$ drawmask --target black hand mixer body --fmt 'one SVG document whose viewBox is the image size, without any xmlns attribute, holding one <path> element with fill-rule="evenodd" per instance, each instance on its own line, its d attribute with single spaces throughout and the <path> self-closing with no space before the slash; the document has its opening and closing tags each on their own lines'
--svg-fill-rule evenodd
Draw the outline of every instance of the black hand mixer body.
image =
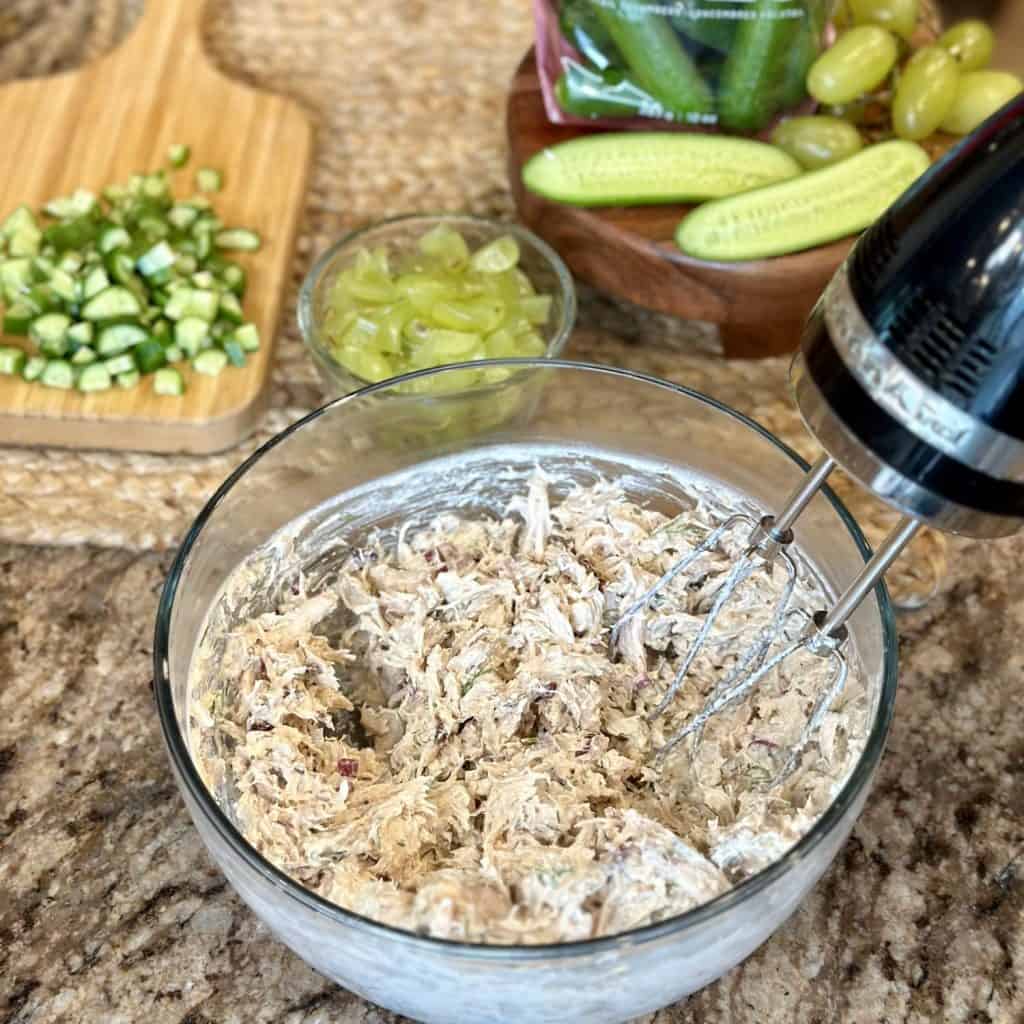
<svg viewBox="0 0 1024 1024">
<path fill-rule="evenodd" d="M 808 323 L 793 374 L 796 401 L 808 427 L 835 462 L 889 504 L 917 520 L 951 532 L 989 538 L 1016 532 L 1024 522 L 1024 95 L 1004 107 L 923 176 L 861 239 L 823 296 Z"/>
</svg>

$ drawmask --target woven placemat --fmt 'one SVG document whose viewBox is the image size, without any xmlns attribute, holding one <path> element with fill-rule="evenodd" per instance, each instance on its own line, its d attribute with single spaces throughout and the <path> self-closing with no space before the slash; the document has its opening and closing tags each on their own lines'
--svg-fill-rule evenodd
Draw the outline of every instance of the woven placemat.
<svg viewBox="0 0 1024 1024">
<path fill-rule="evenodd" d="M 92 544 L 140 549 L 173 548 L 216 485 L 254 448 L 320 402 L 315 373 L 302 348 L 294 322 L 296 290 L 314 255 L 349 229 L 374 219 L 409 211 L 445 209 L 509 218 L 514 215 L 505 177 L 503 131 L 505 88 L 532 35 L 530 6 L 521 0 L 393 0 L 360 5 L 332 0 L 221 0 L 209 4 L 203 38 L 210 54 L 228 74 L 297 99 L 318 123 L 317 151 L 274 363 L 271 409 L 257 433 L 240 447 L 213 457 L 177 457 L 0 448 L 0 539 L 37 544 Z M 722 361 L 714 328 L 648 313 L 582 288 L 578 329 L 565 355 L 653 373 L 708 393 L 759 420 L 807 457 L 816 454 L 787 397 L 785 360 L 750 363 Z M 6 0 L 0 13 L 0 81 L 66 69 L 110 50 L 130 31 L 142 5 L 136 0 Z M 918 538 L 889 578 L 897 597 L 908 604 L 923 599 L 941 583 L 945 565 L 945 538 L 930 532 Z M 874 543 L 894 522 L 892 514 L 840 479 L 837 485 Z"/>
</svg>

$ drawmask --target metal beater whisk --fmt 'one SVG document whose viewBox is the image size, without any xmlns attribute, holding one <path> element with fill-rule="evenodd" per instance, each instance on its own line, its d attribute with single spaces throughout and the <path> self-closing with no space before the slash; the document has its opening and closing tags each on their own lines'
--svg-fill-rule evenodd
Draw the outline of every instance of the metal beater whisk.
<svg viewBox="0 0 1024 1024">
<path fill-rule="evenodd" d="M 827 454 L 814 465 L 781 511 L 756 523 L 747 515 L 729 518 L 627 610 L 613 632 L 613 646 L 624 628 L 677 576 L 718 543 L 727 530 L 746 520 L 752 527 L 747 548 L 713 598 L 709 613 L 666 695 L 651 715 L 661 715 L 673 700 L 721 612 L 743 582 L 762 567 L 780 559 L 789 574 L 781 602 L 763 633 L 754 639 L 696 715 L 666 742 L 660 756 L 700 730 L 712 716 L 739 701 L 784 660 L 800 650 L 831 659 L 834 669 L 779 777 L 791 771 L 846 680 L 846 621 L 923 524 L 979 539 L 1016 533 L 1024 522 L 1024 319 L 1020 310 L 1024 277 L 1024 97 L 1011 100 L 926 173 L 862 236 L 811 314 L 792 373 L 796 403 L 807 426 Z M 788 608 L 796 582 L 796 565 L 788 552 L 794 524 L 837 464 L 878 498 L 905 515 L 831 609 L 816 613 L 795 640 L 785 628 L 796 611 Z"/>
<path fill-rule="evenodd" d="M 830 680 L 815 705 L 798 742 L 779 775 L 780 780 L 791 773 L 803 751 L 844 686 L 849 668 L 843 649 L 847 636 L 845 623 L 922 525 L 917 521 L 905 518 L 890 534 L 831 609 L 820 611 L 810 618 L 799 639 L 792 640 L 775 653 L 769 653 L 785 631 L 788 618 L 805 614 L 789 608 L 797 581 L 797 566 L 788 549 L 793 541 L 793 525 L 836 467 L 836 462 L 826 454 L 816 462 L 776 516 L 768 515 L 757 521 L 742 512 L 729 517 L 675 565 L 621 615 L 612 632 L 612 645 L 617 647 L 623 628 L 650 605 L 669 583 L 718 545 L 724 534 L 741 522 L 751 524 L 748 545 L 712 598 L 711 606 L 666 694 L 648 716 L 651 721 L 664 713 L 680 690 L 693 663 L 704 648 L 715 623 L 738 588 L 758 570 L 771 567 L 778 560 L 785 565 L 786 583 L 769 623 L 747 647 L 699 711 L 662 746 L 657 755 L 663 757 L 689 735 L 699 736 L 708 719 L 742 701 L 778 665 L 801 649 L 834 662 Z"/>
</svg>

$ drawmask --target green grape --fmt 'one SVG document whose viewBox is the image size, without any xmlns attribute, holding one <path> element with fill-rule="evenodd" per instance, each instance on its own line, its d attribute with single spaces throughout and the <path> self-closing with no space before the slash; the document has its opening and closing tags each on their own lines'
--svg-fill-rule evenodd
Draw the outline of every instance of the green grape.
<svg viewBox="0 0 1024 1024">
<path fill-rule="evenodd" d="M 911 39 L 918 21 L 920 0 L 847 0 L 855 25 L 876 25 L 889 30 L 907 41 Z"/>
<path fill-rule="evenodd" d="M 994 49 L 995 41 L 994 33 L 986 23 L 977 19 L 969 19 L 955 24 L 939 38 L 938 44 L 950 52 L 958 62 L 961 70 L 967 72 L 983 69 L 988 65 Z"/>
<path fill-rule="evenodd" d="M 892 110 L 893 125 L 897 135 L 908 140 L 919 141 L 934 133 L 949 113 L 957 96 L 958 83 L 960 76 L 956 60 L 943 47 L 931 46 L 919 50 L 908 62 L 900 77 L 894 96 Z"/>
<path fill-rule="evenodd" d="M 441 327 L 457 330 L 481 331 L 485 333 L 496 329 L 503 319 L 505 312 L 504 304 L 487 298 L 473 302 L 438 302 L 429 313 L 430 318 Z"/>
<path fill-rule="evenodd" d="M 506 234 L 472 253 L 461 234 L 443 224 L 420 238 L 415 250 L 392 259 L 386 248 L 361 249 L 328 286 L 328 301 L 322 322 L 334 358 L 356 376 L 368 381 L 447 363 L 544 354 L 548 345 L 538 330 L 550 320 L 553 301 L 550 295 L 538 294 L 519 266 L 519 244 Z M 473 380 L 484 380 L 475 370 Z"/>
<path fill-rule="evenodd" d="M 459 233 L 447 225 L 439 224 L 426 233 L 419 241 L 419 248 L 422 253 L 439 259 L 443 265 L 452 268 L 463 266 L 469 259 L 469 250 L 465 241 Z"/>
<path fill-rule="evenodd" d="M 545 325 L 550 317 L 552 302 L 551 296 L 544 296 L 531 296 L 522 298 L 519 307 L 528 322 L 535 325 Z"/>
<path fill-rule="evenodd" d="M 1008 72 L 989 70 L 978 70 L 961 75 L 954 101 L 941 125 L 943 131 L 956 135 L 964 135 L 970 133 L 1021 91 L 1024 85 L 1017 76 Z"/>
<path fill-rule="evenodd" d="M 807 89 L 813 98 L 824 104 L 838 104 L 847 103 L 871 91 L 883 82 L 896 63 L 899 51 L 896 39 L 890 32 L 875 25 L 865 25 L 853 28 L 839 36 L 835 44 L 815 61 L 808 74 Z"/>
<path fill-rule="evenodd" d="M 789 118 L 780 123 L 773 134 L 772 142 L 793 157 L 805 169 L 810 170 L 829 165 L 851 156 L 860 150 L 863 144 L 860 134 L 851 124 L 838 118 L 821 115 Z"/>
<path fill-rule="evenodd" d="M 483 247 L 473 254 L 471 261 L 473 269 L 490 274 L 502 273 L 511 269 L 516 266 L 519 260 L 519 248 L 515 239 L 510 236 L 502 236 Z"/>
</svg>

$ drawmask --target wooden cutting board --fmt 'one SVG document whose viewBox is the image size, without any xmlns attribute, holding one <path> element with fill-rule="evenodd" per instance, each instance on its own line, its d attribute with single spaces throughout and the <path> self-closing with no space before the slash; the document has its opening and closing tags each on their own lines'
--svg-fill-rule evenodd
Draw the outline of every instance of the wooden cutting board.
<svg viewBox="0 0 1024 1024">
<path fill-rule="evenodd" d="M 216 211 L 226 224 L 256 229 L 265 240 L 261 251 L 241 258 L 250 273 L 243 311 L 259 327 L 262 345 L 242 369 L 229 367 L 214 379 L 185 370 L 187 389 L 182 397 L 155 396 L 147 377 L 134 389 L 88 394 L 50 389 L 0 375 L 0 443 L 163 452 L 209 453 L 230 447 L 253 430 L 265 408 L 271 359 L 312 150 L 312 122 L 295 103 L 232 81 L 210 63 L 199 40 L 204 0 L 148 0 L 141 21 L 120 49 L 78 71 L 0 86 L 0 121 L 5 139 L 0 151 L 0 215 L 25 202 L 36 208 L 49 199 L 85 187 L 96 191 L 135 173 L 164 167 L 169 144 L 190 144 L 193 159 L 173 176 L 175 193 L 185 198 L 195 192 L 194 172 L 206 165 L 223 171 L 225 189 L 214 198 Z"/>
</svg>

